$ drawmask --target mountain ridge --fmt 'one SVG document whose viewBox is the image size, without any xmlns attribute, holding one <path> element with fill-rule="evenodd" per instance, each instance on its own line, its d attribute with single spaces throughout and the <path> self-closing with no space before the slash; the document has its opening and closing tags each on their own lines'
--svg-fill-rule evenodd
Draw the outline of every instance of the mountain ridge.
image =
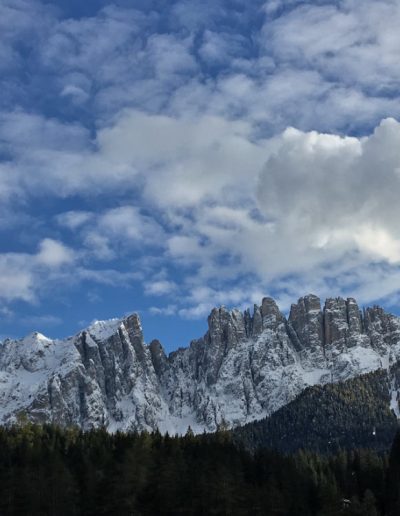
<svg viewBox="0 0 400 516">
<path fill-rule="evenodd" d="M 104 425 L 108 430 L 149 429 L 159 428 L 163 432 L 184 433 L 189 425 L 196 432 L 213 431 L 222 424 L 234 427 L 264 418 L 291 401 L 308 386 L 340 381 L 382 368 L 388 370 L 400 357 L 400 319 L 377 306 L 360 311 L 354 298 L 328 298 L 323 308 L 318 297 L 310 294 L 292 305 L 289 316 L 284 317 L 273 298 L 267 297 L 251 311 L 228 310 L 224 307 L 214 308 L 208 318 L 208 330 L 204 336 L 191 342 L 187 348 L 181 348 L 166 355 L 159 340 L 145 344 L 139 316 L 134 314 L 124 318 L 96 322 L 68 339 L 53 340 L 36 333 L 19 340 L 6 339 L 0 346 L 0 423 L 10 424 L 22 413 L 36 422 L 53 422 L 63 425 L 77 425 L 85 429 Z M 399 380 L 397 376 L 391 379 L 391 398 L 395 406 L 398 398 Z"/>
</svg>

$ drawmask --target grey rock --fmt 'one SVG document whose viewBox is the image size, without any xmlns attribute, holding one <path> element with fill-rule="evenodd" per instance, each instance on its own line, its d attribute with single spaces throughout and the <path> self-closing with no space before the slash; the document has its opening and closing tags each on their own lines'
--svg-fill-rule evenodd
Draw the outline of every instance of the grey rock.
<svg viewBox="0 0 400 516">
<path fill-rule="evenodd" d="M 257 337 L 262 333 L 263 325 L 261 310 L 257 305 L 254 305 L 253 319 L 252 324 L 252 334 L 250 334 L 254 337 Z"/>
<path fill-rule="evenodd" d="M 164 432 L 185 432 L 189 425 L 197 432 L 214 430 L 221 424 L 236 426 L 266 416 L 290 401 L 307 386 L 345 379 L 383 367 L 391 376 L 392 408 L 400 414 L 398 403 L 400 388 L 400 319 L 378 307 L 368 308 L 361 313 L 354 299 L 331 298 L 326 300 L 323 310 L 318 296 L 308 294 L 292 306 L 287 320 L 272 298 L 264 298 L 260 306 L 255 305 L 253 314 L 223 307 L 213 309 L 208 319 L 208 330 L 202 338 L 192 341 L 190 345 L 167 355 L 157 339 L 146 345 L 138 315 L 134 314 L 124 319 L 96 323 L 73 337 L 63 340 L 52 340 L 36 333 L 18 341 L 6 340 L 0 344 L 0 424 L 13 423 L 21 413 L 38 422 L 52 421 L 62 425 L 76 425 L 84 429 L 103 426 L 109 430 L 152 429 L 158 428 Z"/>
<path fill-rule="evenodd" d="M 304 360 L 308 358 L 315 360 L 324 361 L 324 338 L 323 315 L 321 311 L 321 303 L 319 298 L 314 295 L 309 295 L 299 299 L 297 303 L 292 305 L 289 316 L 289 326 L 295 331 L 292 337 L 294 344 L 298 348 Z"/>
</svg>

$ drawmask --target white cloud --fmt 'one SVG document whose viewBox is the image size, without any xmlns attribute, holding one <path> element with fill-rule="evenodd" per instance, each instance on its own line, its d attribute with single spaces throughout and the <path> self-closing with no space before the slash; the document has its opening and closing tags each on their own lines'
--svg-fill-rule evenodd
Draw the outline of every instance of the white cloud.
<svg viewBox="0 0 400 516">
<path fill-rule="evenodd" d="M 147 197 L 159 205 L 193 205 L 204 197 L 220 194 L 221 190 L 239 181 L 244 188 L 248 181 L 248 176 L 257 173 L 264 157 L 263 151 L 254 143 L 250 141 L 251 126 L 244 122 L 232 122 L 219 117 L 203 117 L 192 119 L 147 114 L 131 110 L 125 112 L 111 128 L 103 129 L 98 138 L 99 144 L 105 155 L 131 164 L 132 169 L 139 171 L 145 176 L 144 192 Z"/>
<path fill-rule="evenodd" d="M 128 288 L 135 282 L 141 279 L 140 273 L 134 272 L 125 272 L 113 269 L 92 269 L 80 267 L 73 270 L 73 274 L 67 275 L 64 279 L 65 281 L 74 282 L 78 284 L 81 282 L 86 281 L 102 285 L 116 286 L 119 288 Z"/>
<path fill-rule="evenodd" d="M 2 300 L 9 301 L 19 299 L 26 301 L 32 302 L 35 298 L 34 288 L 35 284 L 34 277 L 31 269 L 29 266 L 29 259 L 24 255 L 19 255 L 15 253 L 0 254 L 0 296 Z"/>
<path fill-rule="evenodd" d="M 60 286 L 72 286 L 85 282 L 122 287 L 126 287 L 141 279 L 141 275 L 135 272 L 123 272 L 112 269 L 92 269 L 82 266 L 82 261 L 86 258 L 84 253 L 78 252 L 58 241 L 46 238 L 39 242 L 37 253 L 0 253 L 0 299 L 4 304 L 2 308 L 6 308 L 7 304 L 19 300 L 31 303 L 37 303 L 51 291 L 53 296 L 55 284 L 60 288 L 56 291 L 61 291 Z"/>
<path fill-rule="evenodd" d="M 225 66 L 228 60 L 238 59 L 244 52 L 244 48 L 247 42 L 245 37 L 237 34 L 233 35 L 228 33 L 206 30 L 203 35 L 203 41 L 201 46 L 198 51 L 202 59 L 214 65 L 223 64 Z"/>
<path fill-rule="evenodd" d="M 178 2 L 165 13 L 170 33 L 161 33 L 159 15 L 111 5 L 91 17 L 63 20 L 37 2 L 2 2 L 0 23 L 5 35 L 0 46 L 1 65 L 10 72 L 25 62 L 16 42 L 24 40 L 34 42 L 32 84 L 39 89 L 48 81 L 49 97 L 61 103 L 53 118 L 41 113 L 42 105 L 0 113 L 0 200 L 14 210 L 14 201 L 36 206 L 45 198 L 84 198 L 87 207 L 58 215 L 58 227 L 82 245 L 78 254 L 52 238 L 43 240 L 37 253 L 7 253 L 0 256 L 0 298 L 34 300 L 39 282 L 67 277 L 74 268 L 76 281 L 114 282 L 144 280 L 147 295 L 174 295 L 178 288 L 186 305 L 173 310 L 186 317 L 198 316 L 217 303 L 247 303 L 264 290 L 275 290 L 285 307 L 289 298 L 313 289 L 322 294 L 353 291 L 366 300 L 379 294 L 391 295 L 397 289 L 400 258 L 400 232 L 397 226 L 399 185 L 399 124 L 393 119 L 384 120 L 371 135 L 370 128 L 389 115 L 400 117 L 398 60 L 400 9 L 396 1 L 286 2 L 271 0 L 264 5 L 266 16 L 262 33 L 250 34 L 243 18 L 225 8 L 224 2 Z M 154 277 L 155 260 L 158 267 L 180 267 L 176 285 L 168 276 Z M 142 251 L 147 256 L 138 272 L 113 270 L 122 266 L 119 260 L 132 256 L 130 267 L 134 268 Z M 21 90 L 19 99 L 29 98 L 24 84 L 13 77 L 6 91 Z M 90 266 L 99 260 L 113 262 L 106 272 Z"/>
<path fill-rule="evenodd" d="M 100 231 L 118 237 L 119 239 L 143 242 L 150 240 L 158 243 L 162 237 L 162 229 L 152 218 L 142 214 L 138 208 L 127 206 L 122 206 L 102 213 L 98 220 L 98 226 Z"/>
<path fill-rule="evenodd" d="M 353 0 L 345 0 L 338 3 L 316 5 L 310 2 L 302 3 L 288 14 L 270 22 L 266 22 L 264 29 L 265 47 L 283 61 L 293 63 L 295 67 L 306 66 L 318 70 L 325 76 L 336 79 L 345 84 L 349 84 L 355 89 L 356 85 L 369 88 L 378 93 L 386 88 L 392 89 L 400 80 L 400 73 L 397 66 L 397 49 L 400 43 L 398 25 L 400 18 L 400 8 L 399 3 L 391 0 L 380 2 L 367 1 L 362 3 Z"/>
<path fill-rule="evenodd" d="M 380 257 L 393 262 L 394 248 L 391 239 L 400 239 L 400 233 L 396 227 L 397 209 L 396 199 L 400 189 L 400 154 L 398 150 L 400 141 L 400 124 L 390 118 L 382 122 L 372 136 L 360 139 L 308 133 L 291 130 L 284 133 L 280 150 L 268 160 L 260 179 L 258 193 L 260 208 L 275 221 L 277 235 L 286 235 L 291 247 L 296 245 L 297 255 L 304 253 L 309 257 L 313 254 L 315 259 L 321 260 L 337 252 L 351 251 L 358 248 L 362 253 L 371 250 L 371 244 L 366 245 L 367 240 L 374 238 Z"/>
<path fill-rule="evenodd" d="M 177 286 L 174 282 L 166 280 L 157 280 L 155 281 L 146 281 L 144 286 L 146 295 L 155 296 L 161 296 L 168 295 L 176 291 Z"/>
<path fill-rule="evenodd" d="M 361 250 L 369 254 L 373 257 L 376 256 L 377 259 L 381 258 L 392 264 L 400 264 L 400 238 L 391 234 L 384 228 L 376 228 L 369 226 L 361 226 L 359 230 L 354 235 L 355 242 Z"/>
<path fill-rule="evenodd" d="M 70 211 L 56 215 L 55 219 L 60 226 L 66 227 L 73 231 L 78 239 L 82 242 L 81 256 L 87 260 L 112 260 L 130 254 L 134 249 L 144 250 L 148 248 L 163 248 L 165 244 L 165 229 L 150 215 L 144 214 L 138 207 L 125 205 L 97 212 L 77 211 Z"/>
<path fill-rule="evenodd" d="M 15 157 L 13 186 L 9 186 L 8 173 L 1 176 L 4 192 L 18 189 L 25 194 L 40 196 L 46 193 L 63 197 L 76 194 L 95 195 L 102 192 L 110 193 L 119 189 L 132 190 L 143 184 L 145 198 L 160 205 L 193 205 L 205 198 L 227 195 L 232 188 L 244 192 L 249 188 L 265 158 L 265 148 L 252 140 L 252 128 L 248 123 L 239 121 L 233 122 L 220 117 L 205 116 L 198 119 L 189 119 L 147 114 L 129 110 L 117 118 L 113 125 L 98 132 L 95 151 L 86 149 L 84 144 L 89 145 L 87 132 L 76 127 L 21 113 L 6 117 L 0 135 L 4 140 L 4 148 L 10 150 Z M 127 218 L 118 207 L 115 212 L 103 219 L 103 224 L 111 227 L 118 214 Z"/>
<path fill-rule="evenodd" d="M 137 248 L 149 250 L 153 245 L 166 250 L 163 259 L 187 268 L 182 283 L 186 289 L 216 280 L 220 283 L 215 292 L 227 293 L 226 283 L 247 273 L 279 291 L 286 275 L 308 275 L 310 270 L 321 276 L 320 291 L 333 281 L 333 271 L 340 275 L 335 263 L 345 260 L 356 291 L 361 286 L 361 279 L 355 275 L 355 269 L 380 260 L 396 267 L 400 256 L 399 244 L 400 234 L 396 226 L 400 160 L 399 154 L 400 126 L 393 118 L 383 121 L 371 136 L 358 138 L 289 129 L 269 140 L 254 141 L 250 124 L 207 117 L 200 121 L 126 111 L 111 128 L 100 132 L 98 150 L 111 161 L 120 159 L 127 170 L 135 170 L 134 177 L 140 177 L 145 197 L 164 227 L 138 207 L 125 205 L 95 213 L 76 211 L 58 215 L 57 222 L 78 232 L 86 249 L 81 256 L 113 261 Z M 45 240 L 35 261 L 50 267 L 72 262 L 72 255 L 55 241 Z M 151 295 L 169 295 L 174 292 L 166 278 L 149 282 L 145 292 Z M 186 301 L 206 307 L 218 301 L 218 296 L 203 301 L 186 295 Z M 230 298 L 232 303 L 240 304 L 250 296 L 243 295 Z M 84 187 L 86 178 L 76 175 L 80 188 Z M 19 288 L 31 293 L 29 281 Z M 250 291 L 260 290 L 253 278 Z M 194 316 L 183 308 L 182 317 Z M 356 252 L 355 264 L 347 257 Z M 80 278 L 88 278 L 91 273 L 85 272 Z M 110 176 L 110 181 L 121 181 Z M 93 163 L 93 155 L 87 161 Z"/>
<path fill-rule="evenodd" d="M 46 192 L 59 196 L 118 192 L 120 188 L 133 189 L 144 184 L 146 198 L 165 205 L 176 202 L 198 203 L 212 191 L 224 196 L 231 183 L 230 176 L 247 175 L 243 185 L 265 157 L 265 148 L 259 152 L 260 124 L 269 136 L 291 124 L 303 129 L 332 130 L 364 127 L 389 114 L 400 116 L 400 104 L 392 92 L 398 90 L 397 49 L 399 9 L 394 2 L 366 3 L 347 1 L 337 5 L 292 4 L 290 9 L 276 19 L 267 18 L 261 38 L 245 36 L 238 31 L 223 32 L 209 29 L 202 33 L 197 53 L 219 61 L 221 67 L 212 75 L 205 75 L 196 59 L 194 38 L 181 31 L 162 34 L 156 32 L 154 14 L 148 16 L 136 10 L 109 6 L 95 16 L 81 19 L 53 20 L 52 27 L 47 21 L 44 27 L 47 37 L 37 42 L 38 74 L 42 69 L 53 70 L 60 95 L 80 101 L 90 97 L 93 122 L 97 131 L 95 138 L 82 126 L 19 111 L 2 115 L 2 150 L 13 155 L 12 175 L 6 170 L 0 176 L 0 196 Z M 227 15 L 222 5 L 204 7 L 190 1 L 190 8 L 201 11 L 206 20 Z M 18 18 L 16 33 L 20 36 L 27 23 L 30 31 L 35 24 L 22 14 L 23 2 L 19 2 L 18 15 L 8 1 L 6 10 Z M 184 25 L 190 24 L 189 3 L 180 2 L 172 10 Z M 247 58 L 237 56 L 244 44 L 260 45 L 260 52 Z M 391 94 L 371 90 L 371 85 L 382 84 L 384 76 Z M 281 3 L 267 1 L 266 10 L 274 11 Z M 35 21 L 41 13 L 37 3 L 31 18 Z M 235 62 L 226 54 L 235 53 Z M 190 188 L 194 177 L 197 188 Z M 167 186 L 172 181 L 175 185 L 174 190 Z"/>
<path fill-rule="evenodd" d="M 73 84 L 66 84 L 68 85 L 64 86 L 61 92 L 61 96 L 70 97 L 74 103 L 79 104 L 83 103 L 89 99 L 89 95 L 85 90 L 80 87 Z"/>
<path fill-rule="evenodd" d="M 0 133 L 2 150 L 17 156 L 22 155 L 26 152 L 33 152 L 37 155 L 32 158 L 38 157 L 38 154 L 43 152 L 58 152 L 62 153 L 73 152 L 83 152 L 90 140 L 89 133 L 87 130 L 77 123 L 70 124 L 35 114 L 30 114 L 19 110 L 6 113 L 0 113 Z"/>
<path fill-rule="evenodd" d="M 113 248 L 112 243 L 109 237 L 102 234 L 96 229 L 91 229 L 84 233 L 83 243 L 89 254 L 90 254 L 98 260 L 104 260 L 108 261 L 116 258 L 116 253 Z"/>
<path fill-rule="evenodd" d="M 50 239 L 45 239 L 40 242 L 38 252 L 34 254 L 22 253 L 4 253 L 0 254 L 0 299 L 7 301 L 21 300 L 34 303 L 37 299 L 37 293 L 50 279 L 51 274 L 64 266 L 72 263 L 74 259 L 74 255 L 73 251 L 65 246 L 60 242 Z"/>
<path fill-rule="evenodd" d="M 70 211 L 58 215 L 56 218 L 57 222 L 62 226 L 64 226 L 72 230 L 76 230 L 77 229 L 88 222 L 93 218 L 93 214 L 89 212 L 83 211 Z"/>
<path fill-rule="evenodd" d="M 153 315 L 171 316 L 175 316 L 177 313 L 178 309 L 176 305 L 171 305 L 164 307 L 150 307 L 149 312 Z"/>
<path fill-rule="evenodd" d="M 60 242 L 56 241 L 52 239 L 47 238 L 41 241 L 38 254 L 36 256 L 36 260 L 38 264 L 43 265 L 50 268 L 56 268 L 61 266 L 67 264 L 71 263 L 74 259 L 74 255 L 73 251 Z"/>
<path fill-rule="evenodd" d="M 216 305 L 212 303 L 203 303 L 196 300 L 194 306 L 188 306 L 190 307 L 179 309 L 178 313 L 182 318 L 187 319 L 200 319 L 205 317 L 209 314 L 212 309 Z"/>
<path fill-rule="evenodd" d="M 202 314 L 211 306 L 220 303 L 240 305 L 256 297 L 251 292 L 261 294 L 263 290 L 276 292 L 284 309 L 299 294 L 312 291 L 328 296 L 333 292 L 359 296 L 361 302 L 366 302 L 395 293 L 399 289 L 400 233 L 397 222 L 400 215 L 397 199 L 400 193 L 400 124 L 391 118 L 382 122 L 369 137 L 355 138 L 289 129 L 273 141 L 273 148 L 260 175 L 255 191 L 262 216 L 254 210 L 254 204 L 247 207 L 223 205 L 223 199 L 216 205 L 198 205 L 188 218 L 181 217 L 181 234 L 171 236 L 168 242 L 168 252 L 176 262 L 187 268 L 186 285 L 188 294 L 186 300 L 191 307 L 180 311 L 181 316 L 190 317 Z M 227 284 L 249 274 L 246 287 L 242 281 L 236 290 L 229 290 Z M 211 282 L 218 282 L 216 288 L 210 289 Z"/>
<path fill-rule="evenodd" d="M 123 206 L 101 212 L 94 217 L 90 224 L 83 228 L 84 243 L 89 252 L 99 259 L 109 260 L 115 257 L 130 253 L 134 249 L 139 249 L 144 250 L 149 247 L 163 248 L 165 238 L 163 228 L 151 217 L 142 213 L 139 208 L 131 206 Z"/>
<path fill-rule="evenodd" d="M 20 54 L 21 40 L 29 41 L 31 48 L 37 46 L 40 36 L 40 32 L 47 29 L 53 20 L 53 9 L 48 6 L 44 7 L 41 3 L 34 0 L 3 0 L 0 5 L 0 32 L 2 36 L 0 44 L 0 70 L 11 73 L 23 66 L 23 61 Z"/>
</svg>

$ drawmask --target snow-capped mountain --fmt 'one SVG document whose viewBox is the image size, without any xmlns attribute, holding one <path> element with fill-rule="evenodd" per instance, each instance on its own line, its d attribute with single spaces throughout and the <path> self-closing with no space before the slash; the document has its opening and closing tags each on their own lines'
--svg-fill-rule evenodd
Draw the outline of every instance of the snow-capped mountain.
<svg viewBox="0 0 400 516">
<path fill-rule="evenodd" d="M 339 381 L 382 368 L 390 375 L 391 368 L 400 358 L 400 319 L 377 306 L 360 311 L 354 299 L 327 299 L 323 310 L 318 296 L 308 295 L 292 306 L 288 319 L 283 315 L 273 299 L 264 297 L 261 306 L 255 306 L 253 312 L 229 311 L 223 307 L 213 309 L 208 319 L 209 328 L 205 336 L 192 342 L 188 348 L 180 349 L 166 356 L 158 340 L 145 345 L 139 317 L 135 314 L 123 319 L 96 322 L 73 337 L 63 340 L 51 340 L 36 332 L 20 340 L 6 340 L 0 344 L 0 423 L 11 423 L 23 415 L 37 422 L 54 422 L 64 425 L 78 425 L 85 429 L 103 425 L 111 431 L 119 429 L 159 429 L 163 432 L 185 432 L 190 424 L 194 431 L 214 431 L 220 423 L 235 426 L 265 417 L 292 400 L 307 386 Z M 391 374 L 391 407 L 399 414 L 397 398 L 400 379 Z"/>
</svg>

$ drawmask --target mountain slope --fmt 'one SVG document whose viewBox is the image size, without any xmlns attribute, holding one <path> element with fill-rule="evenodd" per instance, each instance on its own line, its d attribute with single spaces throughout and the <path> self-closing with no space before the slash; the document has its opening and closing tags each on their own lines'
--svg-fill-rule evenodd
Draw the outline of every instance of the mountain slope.
<svg viewBox="0 0 400 516">
<path fill-rule="evenodd" d="M 77 425 L 85 429 L 103 425 L 111 431 L 119 429 L 159 429 L 164 432 L 185 432 L 189 425 L 197 432 L 215 430 L 221 423 L 236 426 L 264 418 L 292 400 L 308 386 L 340 381 L 382 368 L 386 370 L 400 358 L 400 319 L 377 307 L 368 308 L 361 313 L 354 299 L 328 299 L 322 311 L 319 298 L 310 294 L 292 305 L 289 317 L 285 318 L 272 298 L 264 298 L 260 307 L 255 305 L 253 313 L 221 308 L 213 309 L 208 319 L 209 328 L 205 336 L 192 342 L 188 348 L 180 349 L 166 356 L 158 340 L 146 345 L 138 316 L 134 314 L 124 319 L 95 323 L 73 337 L 63 340 L 51 340 L 37 333 L 17 341 L 5 340 L 0 346 L 0 423 L 12 422 L 22 413 L 37 422 L 52 421 L 62 425 Z M 400 385 L 400 375 L 390 377 L 391 403 L 397 409 L 397 391 Z"/>
<path fill-rule="evenodd" d="M 303 391 L 296 399 L 280 409 L 266 419 L 248 424 L 233 431 L 234 440 L 251 450 L 264 447 L 290 453 L 302 448 L 331 454 L 339 449 L 373 448 L 380 451 L 389 449 L 398 428 L 398 421 L 394 412 L 390 407 L 390 383 L 388 371 L 379 370 L 341 383 L 310 387 Z"/>
</svg>

